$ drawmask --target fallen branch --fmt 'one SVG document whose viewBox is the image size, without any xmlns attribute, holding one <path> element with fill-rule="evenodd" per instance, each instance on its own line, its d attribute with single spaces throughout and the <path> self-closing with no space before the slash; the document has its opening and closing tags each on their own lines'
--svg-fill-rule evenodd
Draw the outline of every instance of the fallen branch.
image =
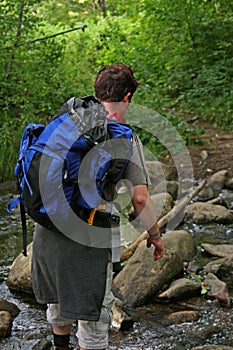
<svg viewBox="0 0 233 350">
<path fill-rule="evenodd" d="M 194 197 L 196 197 L 199 192 L 204 188 L 206 184 L 206 180 L 204 180 L 200 185 L 196 187 L 194 191 L 183 198 L 178 204 L 174 206 L 170 212 L 169 212 L 158 221 L 158 225 L 160 229 L 163 227 L 181 211 L 187 206 Z M 122 262 L 129 259 L 134 253 L 140 243 L 144 240 L 148 238 L 148 232 L 144 231 L 132 244 L 121 253 L 121 259 L 120 257 L 121 262 Z"/>
<path fill-rule="evenodd" d="M 83 25 L 83 26 L 71 29 L 57 33 L 43 37 L 38 38 L 33 40 L 29 40 L 29 41 L 15 43 L 15 44 L 11 46 L 7 46 L 2 48 L 0 48 L 0 50 L 10 50 L 14 48 L 18 48 L 18 47 L 32 44 L 36 42 L 45 40 L 69 33 L 78 30 L 82 30 L 84 33 L 84 31 L 87 26 L 88 25 Z"/>
</svg>

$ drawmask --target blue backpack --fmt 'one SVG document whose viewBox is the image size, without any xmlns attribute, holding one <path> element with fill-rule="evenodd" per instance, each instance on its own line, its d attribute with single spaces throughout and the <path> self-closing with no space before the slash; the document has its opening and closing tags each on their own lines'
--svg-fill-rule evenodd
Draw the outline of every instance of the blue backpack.
<svg viewBox="0 0 233 350">
<path fill-rule="evenodd" d="M 132 129 L 127 125 L 108 120 L 104 105 L 92 96 L 80 98 L 73 97 L 63 105 L 57 115 L 46 125 L 31 123 L 25 128 L 21 140 L 18 159 L 14 172 L 18 182 L 19 196 L 10 202 L 8 206 L 8 211 L 18 204 L 20 204 L 23 233 L 24 256 L 27 254 L 26 249 L 27 244 L 26 233 L 26 221 L 25 212 L 36 222 L 55 232 L 59 232 L 56 222 L 62 219 L 63 224 L 68 223 L 72 211 L 78 216 L 82 208 L 89 210 L 95 208 L 109 200 L 114 200 L 105 197 L 105 190 L 108 185 L 117 183 L 122 177 L 132 153 Z"/>
</svg>

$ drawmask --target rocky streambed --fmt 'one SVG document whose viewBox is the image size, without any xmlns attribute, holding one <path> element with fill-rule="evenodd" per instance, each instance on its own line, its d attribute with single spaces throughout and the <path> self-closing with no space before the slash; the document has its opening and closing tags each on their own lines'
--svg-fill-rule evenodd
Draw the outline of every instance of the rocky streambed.
<svg viewBox="0 0 233 350">
<path fill-rule="evenodd" d="M 143 349 L 165 350 L 172 349 L 186 350 L 233 349 L 233 318 L 232 307 L 233 285 L 233 193 L 233 181 L 226 170 L 211 175 L 203 189 L 182 211 L 178 226 L 171 230 L 168 224 L 163 227 L 166 252 L 165 257 L 155 263 L 143 240 L 138 246 L 135 252 L 114 280 L 113 290 L 118 299 L 114 311 L 114 320 L 110 334 L 110 350 L 122 349 L 126 350 Z M 5 206 L 11 195 L 7 194 L 1 197 L 0 243 L 1 247 L 0 260 L 1 275 L 0 288 L 1 297 L 0 304 L 0 326 L 1 332 L 0 349 L 35 349 L 39 350 L 51 348 L 51 334 L 45 318 L 45 307 L 36 303 L 31 292 L 30 267 L 30 246 L 29 257 L 25 258 L 20 252 L 22 249 L 19 213 L 15 212 L 10 216 L 5 213 Z M 165 177 L 167 193 L 158 191 L 162 183 L 152 183 L 154 201 L 157 209 L 159 202 L 161 207 L 158 214 L 161 219 L 176 206 L 177 190 L 179 185 L 169 172 Z M 140 235 L 140 222 L 133 220 L 133 224 L 125 223 L 123 228 L 122 245 L 128 247 L 132 241 Z M 32 237 L 33 224 L 29 219 L 29 241 Z M 72 339 L 75 344 L 75 324 Z M 150 163 L 150 171 L 155 171 Z"/>
</svg>

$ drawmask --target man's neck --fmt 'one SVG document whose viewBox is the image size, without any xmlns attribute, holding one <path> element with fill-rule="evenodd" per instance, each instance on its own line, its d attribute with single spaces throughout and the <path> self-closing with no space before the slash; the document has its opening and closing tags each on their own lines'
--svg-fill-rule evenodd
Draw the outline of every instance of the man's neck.
<svg viewBox="0 0 233 350">
<path fill-rule="evenodd" d="M 124 117 L 127 111 L 128 105 L 127 103 L 123 102 L 110 102 L 102 101 L 102 102 L 105 107 L 105 108 L 109 115 L 115 114 L 117 115 L 121 115 L 119 116 Z"/>
<path fill-rule="evenodd" d="M 121 123 L 126 123 L 126 121 L 125 117 L 124 117 L 117 113 L 112 113 L 107 115 L 108 119 L 117 121 Z"/>
</svg>

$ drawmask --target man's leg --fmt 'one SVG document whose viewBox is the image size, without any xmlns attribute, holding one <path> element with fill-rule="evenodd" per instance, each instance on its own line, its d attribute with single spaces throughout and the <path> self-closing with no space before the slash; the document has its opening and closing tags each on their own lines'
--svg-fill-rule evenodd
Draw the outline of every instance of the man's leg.
<svg viewBox="0 0 233 350">
<path fill-rule="evenodd" d="M 47 310 L 47 317 L 48 323 L 50 323 L 52 327 L 53 333 L 53 340 L 54 348 L 57 349 L 69 349 L 71 327 L 74 320 L 66 319 L 60 316 L 60 308 L 58 304 L 49 304 Z"/>
<path fill-rule="evenodd" d="M 105 350 L 108 346 L 108 334 L 111 323 L 112 317 L 112 304 L 114 300 L 113 292 L 111 292 L 112 282 L 112 263 L 109 261 L 108 265 L 106 285 L 105 295 L 102 307 L 99 321 L 95 322 L 91 321 L 85 321 L 79 320 L 78 325 L 78 330 L 77 335 L 79 342 L 80 350 Z"/>
</svg>

